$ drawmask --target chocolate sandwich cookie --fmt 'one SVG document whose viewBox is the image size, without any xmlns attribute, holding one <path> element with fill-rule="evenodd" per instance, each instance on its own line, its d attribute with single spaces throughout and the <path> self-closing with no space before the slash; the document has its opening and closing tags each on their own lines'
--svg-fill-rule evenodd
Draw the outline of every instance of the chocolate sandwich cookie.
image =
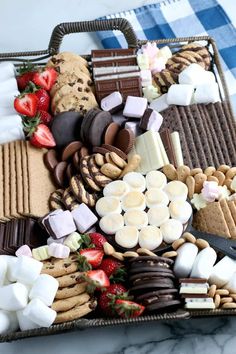
<svg viewBox="0 0 236 354">
<path fill-rule="evenodd" d="M 99 192 L 101 189 L 99 185 L 95 182 L 89 170 L 88 165 L 89 156 L 85 156 L 87 157 L 82 158 L 80 162 L 80 170 L 82 177 L 87 185 L 95 191 Z"/>
<path fill-rule="evenodd" d="M 66 161 L 76 152 L 80 150 L 83 145 L 83 143 L 79 141 L 74 141 L 70 143 L 63 149 L 62 156 L 62 161 Z"/>
<path fill-rule="evenodd" d="M 149 312 L 162 309 L 171 308 L 179 306 L 181 302 L 177 297 L 178 292 L 177 289 L 162 289 L 164 290 L 160 290 L 146 293 L 136 297 L 135 301 L 139 302 L 140 303 L 144 306 L 145 306 L 145 310 Z"/>
<path fill-rule="evenodd" d="M 57 153 L 54 149 L 50 149 L 44 156 L 44 162 L 49 171 L 52 172 L 54 171 L 54 169 L 59 162 L 58 158 L 57 157 Z"/>
<path fill-rule="evenodd" d="M 169 258 L 156 256 L 157 257 L 151 256 L 138 256 L 140 257 L 130 259 L 129 262 L 131 266 L 142 265 L 154 265 L 159 266 L 164 268 L 169 269 L 173 266 L 174 262 L 173 260 Z"/>
<path fill-rule="evenodd" d="M 163 271 L 167 274 L 173 274 L 173 272 L 170 268 L 169 270 L 168 268 L 153 264 L 146 264 L 142 263 L 144 264 L 134 264 L 130 267 L 129 272 L 131 274 L 136 274 L 142 272 L 163 272 Z"/>
<path fill-rule="evenodd" d="M 62 209 L 66 208 L 65 207 L 63 200 L 63 196 L 64 190 L 62 189 L 58 189 L 52 193 L 51 194 L 49 198 L 49 204 L 50 210 Z"/>
<path fill-rule="evenodd" d="M 131 293 L 137 293 L 149 291 L 153 289 L 161 289 L 165 288 L 166 289 L 170 289 L 175 288 L 174 281 L 168 278 L 162 278 L 150 279 L 152 278 L 144 280 L 145 279 L 140 279 L 140 282 L 135 284 L 135 285 L 130 287 L 130 289 L 129 289 Z"/>
<path fill-rule="evenodd" d="M 83 141 L 87 143 L 92 146 L 99 146 L 101 145 L 103 140 L 103 136 L 105 129 L 112 121 L 112 117 L 110 113 L 108 112 L 102 111 L 98 109 L 92 109 L 87 112 L 87 113 L 84 118 L 81 128 L 82 136 Z"/>
<path fill-rule="evenodd" d="M 54 179 L 56 183 L 59 187 L 63 188 L 68 185 L 68 181 L 66 173 L 67 166 L 67 162 L 63 161 L 62 161 L 58 163 L 54 170 Z"/>
<path fill-rule="evenodd" d="M 51 127 L 51 131 L 53 135 L 56 142 L 57 148 L 61 148 L 74 141 L 80 140 L 80 130 L 82 122 L 83 117 L 79 112 L 75 112 L 70 111 L 66 112 L 63 112 L 55 116 L 53 120 L 52 121 Z"/>
<path fill-rule="evenodd" d="M 164 277 L 165 278 L 175 279 L 175 277 L 174 273 L 166 272 L 165 271 L 165 270 L 154 272 L 147 272 L 149 271 L 143 272 L 141 269 L 140 272 L 129 276 L 129 283 L 130 281 L 133 285 L 136 284 L 140 283 L 141 281 L 145 281 L 149 279 L 159 279 Z"/>
</svg>

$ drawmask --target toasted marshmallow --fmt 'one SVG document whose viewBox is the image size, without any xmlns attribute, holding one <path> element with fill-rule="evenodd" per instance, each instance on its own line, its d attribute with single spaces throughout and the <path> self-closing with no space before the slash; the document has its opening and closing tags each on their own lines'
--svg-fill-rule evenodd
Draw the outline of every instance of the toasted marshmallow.
<svg viewBox="0 0 236 354">
<path fill-rule="evenodd" d="M 129 191 L 129 186 L 125 181 L 117 180 L 115 181 L 110 182 L 112 183 L 107 184 L 103 190 L 103 194 L 105 197 L 110 196 L 116 197 L 120 199 L 126 195 Z"/>
<path fill-rule="evenodd" d="M 170 203 L 169 207 L 171 218 L 175 219 L 179 221 L 183 224 L 187 223 L 187 222 L 190 218 L 192 214 L 192 209 L 191 205 L 187 201 L 181 200 L 175 200 Z"/>
<path fill-rule="evenodd" d="M 169 244 L 180 238 L 183 232 L 183 226 L 181 222 L 177 220 L 173 219 L 169 219 L 160 226 L 160 229 L 162 233 L 164 241 Z"/>
<path fill-rule="evenodd" d="M 141 210 L 145 210 L 146 206 L 146 203 L 144 194 L 138 191 L 131 191 L 124 196 L 122 200 L 122 209 L 125 211 L 132 209 Z"/>
<path fill-rule="evenodd" d="M 96 211 L 100 217 L 102 217 L 111 213 L 121 213 L 121 205 L 119 199 L 115 197 L 110 196 L 99 198 L 96 204 Z"/>
<path fill-rule="evenodd" d="M 129 172 L 123 177 L 123 181 L 124 181 L 128 184 L 131 191 L 136 191 L 143 192 L 146 188 L 146 182 L 145 178 L 141 173 L 135 172 Z"/>
<path fill-rule="evenodd" d="M 124 219 L 125 225 L 130 226 L 134 226 L 138 229 L 140 229 L 148 225 L 148 217 L 146 211 L 136 210 L 131 209 L 133 210 L 128 210 L 124 215 Z"/>
<path fill-rule="evenodd" d="M 188 189 L 186 185 L 183 182 L 179 181 L 171 181 L 165 186 L 164 190 L 167 194 L 169 198 L 170 201 L 179 200 L 186 200 L 187 198 L 188 193 Z"/>
<path fill-rule="evenodd" d="M 149 208 L 161 205 L 166 206 L 169 204 L 169 199 L 167 195 L 163 190 L 156 188 L 149 188 L 151 189 L 147 190 L 145 194 L 147 207 Z"/>
<path fill-rule="evenodd" d="M 113 214 L 109 214 L 101 218 L 99 225 L 102 231 L 107 234 L 111 235 L 116 233 L 119 230 L 123 228 L 124 224 L 124 219 L 122 215 L 120 214 L 115 213 Z"/>
<path fill-rule="evenodd" d="M 156 206 L 149 209 L 147 214 L 148 214 L 149 225 L 153 225 L 158 227 L 168 220 L 170 216 L 169 212 L 169 208 L 167 206 L 159 205 L 160 206 Z"/>
<path fill-rule="evenodd" d="M 122 247 L 127 248 L 131 248 L 135 247 L 138 243 L 138 239 L 139 233 L 137 228 L 132 226 L 124 226 L 121 230 L 117 231 L 115 235 L 115 239 L 116 243 Z"/>
<path fill-rule="evenodd" d="M 151 225 L 144 227 L 143 227 L 139 233 L 139 243 L 140 247 L 145 248 L 149 250 L 154 250 L 155 248 L 159 247 L 163 240 L 162 234 L 159 228 L 155 226 L 149 226 Z"/>
</svg>

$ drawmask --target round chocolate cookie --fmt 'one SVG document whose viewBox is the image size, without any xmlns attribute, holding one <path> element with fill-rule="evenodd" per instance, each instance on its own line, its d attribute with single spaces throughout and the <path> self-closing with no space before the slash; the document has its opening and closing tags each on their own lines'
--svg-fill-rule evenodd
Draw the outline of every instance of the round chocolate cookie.
<svg viewBox="0 0 236 354">
<path fill-rule="evenodd" d="M 131 266 L 129 270 L 130 274 L 136 274 L 142 272 L 165 272 L 165 274 L 173 274 L 173 272 L 172 270 L 165 267 L 164 268 L 160 266 L 153 264 L 133 264 L 135 265 Z"/>
<path fill-rule="evenodd" d="M 144 304 L 147 305 L 147 304 L 146 300 L 154 298 L 158 299 L 164 299 L 165 295 L 169 300 L 175 299 L 176 295 L 178 294 L 178 290 L 176 289 L 162 289 L 162 290 L 147 292 L 143 294 L 137 296 L 135 300 L 138 302 L 141 302 L 144 306 Z"/>
<path fill-rule="evenodd" d="M 52 121 L 51 127 L 51 131 L 53 135 L 56 142 L 57 148 L 61 148 L 65 146 L 73 141 L 80 140 L 80 130 L 82 122 L 83 117 L 80 113 L 76 112 L 64 112 L 55 116 L 53 120 Z"/>
<path fill-rule="evenodd" d="M 128 261 L 133 265 L 134 264 L 144 264 L 142 265 L 150 264 L 159 265 L 157 266 L 169 268 L 174 264 L 174 261 L 172 259 L 164 257 L 154 256 L 140 256 L 136 258 L 132 258 Z"/>
<path fill-rule="evenodd" d="M 114 144 L 114 146 L 118 148 L 126 154 L 128 154 L 131 150 L 134 144 L 135 138 L 133 131 L 129 129 L 121 129 L 116 136 Z"/>
<path fill-rule="evenodd" d="M 50 149 L 44 156 L 44 162 L 49 171 L 52 172 L 54 171 L 54 169 L 59 162 L 57 158 L 57 153 L 54 149 Z"/>
<path fill-rule="evenodd" d="M 135 284 L 135 285 L 129 288 L 130 292 L 135 293 L 146 292 L 147 290 L 145 289 L 150 289 L 149 292 L 151 289 L 155 289 L 164 288 L 169 289 L 175 288 L 174 282 L 170 279 L 168 278 L 157 278 L 155 279 L 148 279 L 146 280 L 140 279 L 140 282 Z"/>
<path fill-rule="evenodd" d="M 110 113 L 108 112 L 102 111 L 98 109 L 90 109 L 84 118 L 84 123 L 82 127 L 82 137 L 85 143 L 86 142 L 92 146 L 99 146 L 102 144 L 103 136 L 104 132 L 106 128 L 112 121 L 112 117 Z"/>
<path fill-rule="evenodd" d="M 62 156 L 62 161 L 67 161 L 75 152 L 80 150 L 83 145 L 82 142 L 78 141 L 74 141 L 70 143 L 63 149 Z"/>
<path fill-rule="evenodd" d="M 129 281 L 133 284 L 135 284 L 139 282 L 141 278 L 142 280 L 149 279 L 163 278 L 162 277 L 168 278 L 175 279 L 175 275 L 172 273 L 168 273 L 163 270 L 164 271 L 154 272 L 145 272 L 134 274 L 129 277 Z"/>
<path fill-rule="evenodd" d="M 60 187 L 64 188 L 68 183 L 67 175 L 66 174 L 67 166 L 67 162 L 63 161 L 62 161 L 58 163 L 54 170 L 54 178 L 56 182 L 56 184 Z"/>
</svg>

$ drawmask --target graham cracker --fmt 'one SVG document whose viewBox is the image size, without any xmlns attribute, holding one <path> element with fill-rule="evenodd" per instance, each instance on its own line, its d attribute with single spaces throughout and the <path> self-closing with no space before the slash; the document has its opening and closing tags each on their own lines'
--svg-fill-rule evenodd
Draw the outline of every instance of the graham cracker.
<svg viewBox="0 0 236 354">
<path fill-rule="evenodd" d="M 228 206 L 230 210 L 232 218 L 233 218 L 235 226 L 236 226 L 236 206 L 233 200 L 231 201 L 227 201 Z"/>
<path fill-rule="evenodd" d="M 9 149 L 9 144 L 4 144 L 3 147 L 3 166 L 4 176 L 3 180 L 4 202 L 4 214 L 7 219 L 10 219 L 10 176 Z"/>
<path fill-rule="evenodd" d="M 48 202 L 50 194 L 56 189 L 51 179 L 50 174 L 44 163 L 44 159 L 45 149 L 40 149 L 33 147 L 29 142 L 25 142 L 26 146 L 28 167 L 28 173 L 29 181 L 28 179 L 29 205 L 29 215 L 36 217 L 41 217 L 49 212 L 49 206 Z"/>
<path fill-rule="evenodd" d="M 201 231 L 214 234 L 220 236 L 228 238 L 230 238 L 230 232 L 223 213 L 219 202 L 211 202 L 213 203 L 209 203 L 206 207 L 201 209 L 195 213 L 194 217 L 194 221 L 193 223 L 194 227 Z"/>
<path fill-rule="evenodd" d="M 0 221 L 3 222 L 7 221 L 8 220 L 4 215 L 4 174 L 3 157 L 3 147 L 4 146 L 0 145 Z"/>
<path fill-rule="evenodd" d="M 17 196 L 16 187 L 16 166 L 15 159 L 16 161 L 15 151 L 14 142 L 10 142 L 9 145 L 9 152 L 10 172 L 10 214 L 12 218 L 16 218 L 20 216 L 17 212 L 17 204 L 16 200 Z"/>
<path fill-rule="evenodd" d="M 20 141 L 21 151 L 21 159 L 22 165 L 21 163 L 22 169 L 22 174 L 23 198 L 23 213 L 21 214 L 29 214 L 29 200 L 28 181 L 28 172 L 27 159 L 26 142 L 24 141 Z"/>
<path fill-rule="evenodd" d="M 15 153 L 16 173 L 16 197 L 17 211 L 20 215 L 21 214 L 24 212 L 23 195 L 23 186 L 22 167 L 21 148 L 21 142 L 19 141 L 15 141 L 14 143 Z"/>
<path fill-rule="evenodd" d="M 235 224 L 233 219 L 229 208 L 226 200 L 225 199 L 221 199 L 223 200 L 220 200 L 220 205 L 225 219 L 230 232 L 231 238 L 235 239 L 236 237 L 236 229 Z"/>
</svg>

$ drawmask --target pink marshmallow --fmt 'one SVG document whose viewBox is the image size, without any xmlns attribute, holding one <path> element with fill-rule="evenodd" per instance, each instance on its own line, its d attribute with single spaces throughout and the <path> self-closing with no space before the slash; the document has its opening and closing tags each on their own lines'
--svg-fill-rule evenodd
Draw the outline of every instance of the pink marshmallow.
<svg viewBox="0 0 236 354">
<path fill-rule="evenodd" d="M 19 247 L 15 253 L 15 254 L 17 257 L 22 256 L 32 257 L 32 253 L 30 247 L 27 245 L 21 245 L 23 246 Z"/>
<path fill-rule="evenodd" d="M 147 107 L 147 99 L 143 97 L 140 97 L 128 96 L 126 102 L 123 112 L 124 117 L 140 118 L 142 117 Z"/>
<path fill-rule="evenodd" d="M 160 72 L 165 69 L 165 61 L 163 57 L 158 57 L 160 58 L 155 58 L 151 61 L 150 65 L 150 69 L 153 74 L 158 73 L 156 72 Z"/>
<path fill-rule="evenodd" d="M 203 188 L 201 192 L 204 199 L 208 202 L 212 202 L 219 198 L 219 190 L 217 182 L 211 181 L 205 181 L 203 185 Z"/>
<path fill-rule="evenodd" d="M 147 44 L 143 45 L 142 45 L 141 49 L 144 54 L 147 54 L 150 59 L 154 58 L 156 57 L 158 52 L 159 52 L 159 49 L 154 41 L 152 44 L 151 42 L 147 42 Z"/>
<path fill-rule="evenodd" d="M 57 258 L 65 258 L 69 257 L 70 252 L 70 248 L 64 245 L 56 243 L 51 243 L 48 247 L 48 252 L 50 256 Z"/>
</svg>

